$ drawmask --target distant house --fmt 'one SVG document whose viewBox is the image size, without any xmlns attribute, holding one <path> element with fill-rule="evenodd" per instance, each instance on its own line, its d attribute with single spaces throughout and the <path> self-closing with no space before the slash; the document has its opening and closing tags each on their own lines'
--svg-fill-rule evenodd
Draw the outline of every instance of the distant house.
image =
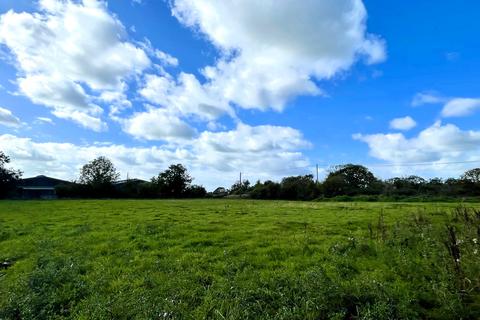
<svg viewBox="0 0 480 320">
<path fill-rule="evenodd" d="M 23 199 L 56 199 L 57 197 L 55 189 L 58 185 L 70 184 L 71 182 L 49 177 L 42 175 L 40 175 L 35 177 L 22 179 L 19 184 L 18 187 L 19 196 Z"/>
</svg>

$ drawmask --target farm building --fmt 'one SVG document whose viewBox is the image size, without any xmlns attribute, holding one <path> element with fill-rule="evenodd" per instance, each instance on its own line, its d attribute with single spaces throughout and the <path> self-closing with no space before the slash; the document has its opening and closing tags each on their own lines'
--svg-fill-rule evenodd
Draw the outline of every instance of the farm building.
<svg viewBox="0 0 480 320">
<path fill-rule="evenodd" d="M 224 197 L 228 195 L 228 191 L 223 187 L 218 187 L 211 193 L 213 197 Z"/>
<path fill-rule="evenodd" d="M 70 184 L 71 182 L 49 177 L 42 175 L 40 175 L 35 177 L 22 179 L 19 184 L 18 187 L 19 196 L 23 199 L 57 199 L 55 188 L 60 185 L 66 184 Z"/>
<path fill-rule="evenodd" d="M 128 179 L 124 180 L 120 180 L 113 183 L 114 186 L 118 188 L 124 188 L 130 185 L 131 186 L 135 186 L 135 187 L 139 185 L 147 182 L 147 181 L 139 179 Z"/>
<path fill-rule="evenodd" d="M 121 192 L 126 193 L 134 194 L 139 192 L 139 188 L 140 188 L 142 184 L 146 183 L 146 181 L 145 180 L 137 179 L 129 179 L 125 180 L 122 180 L 114 182 L 113 184 L 116 190 Z"/>
</svg>

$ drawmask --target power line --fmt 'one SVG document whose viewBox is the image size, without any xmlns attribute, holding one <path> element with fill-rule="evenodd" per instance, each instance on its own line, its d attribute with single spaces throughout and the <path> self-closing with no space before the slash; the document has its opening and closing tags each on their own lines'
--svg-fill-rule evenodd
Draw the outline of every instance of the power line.
<svg viewBox="0 0 480 320">
<path fill-rule="evenodd" d="M 409 163 L 389 163 L 381 164 L 383 163 L 373 164 L 367 164 L 363 166 L 370 167 L 386 167 L 407 166 L 418 166 L 439 165 L 446 165 L 457 164 L 476 163 L 480 163 L 480 160 L 474 160 L 470 161 L 462 161 L 442 162 L 429 162 Z"/>
<path fill-rule="evenodd" d="M 428 162 L 412 162 L 390 163 L 377 163 L 363 164 L 359 163 L 359 165 L 362 165 L 368 168 L 371 167 L 396 167 L 409 166 L 413 167 L 418 166 L 443 165 L 465 164 L 470 163 L 480 163 L 480 160 L 471 160 L 467 161 L 462 161 L 440 162 L 434 162 L 436 161 Z M 313 172 L 319 169 L 327 169 L 337 166 L 333 164 L 327 164 L 323 167 L 319 167 L 317 163 L 316 165 L 312 165 L 291 167 L 275 169 L 268 170 L 268 172 L 277 173 L 281 173 L 303 169 L 308 169 Z"/>
<path fill-rule="evenodd" d="M 367 167 L 385 167 L 408 166 L 417 166 L 440 165 L 446 165 L 459 164 L 476 163 L 480 163 L 480 160 L 469 160 L 467 161 L 461 161 L 439 162 L 434 161 L 430 162 L 412 162 L 390 163 L 382 163 L 358 164 Z M 296 167 L 292 167 L 289 169 L 305 169 L 309 168 L 314 170 L 315 166 L 313 164 L 308 166 Z M 324 168 L 333 167 L 337 165 L 330 164 L 323 167 Z M 318 163 L 316 166 L 318 167 Z"/>
</svg>

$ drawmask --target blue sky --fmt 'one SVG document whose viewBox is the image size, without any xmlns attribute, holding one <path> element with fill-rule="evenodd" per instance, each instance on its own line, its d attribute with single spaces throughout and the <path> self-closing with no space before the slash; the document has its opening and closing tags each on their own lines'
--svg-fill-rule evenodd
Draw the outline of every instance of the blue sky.
<svg viewBox="0 0 480 320">
<path fill-rule="evenodd" d="M 317 162 L 323 174 L 332 165 L 344 163 L 367 164 L 380 178 L 409 174 L 446 177 L 459 175 L 467 169 L 480 165 L 480 101 L 478 76 L 480 72 L 479 3 L 475 1 L 389 1 L 357 0 L 263 1 L 246 0 L 241 2 L 207 0 L 141 1 L 67 1 L 53 0 L 31 1 L 5 0 L 0 3 L 0 146 L 27 175 L 45 174 L 74 180 L 82 164 L 101 154 L 111 158 L 123 175 L 149 178 L 173 163 L 184 163 L 196 178 L 195 182 L 210 187 L 233 184 L 240 170 L 251 180 L 278 179 L 285 175 L 312 173 Z"/>
</svg>

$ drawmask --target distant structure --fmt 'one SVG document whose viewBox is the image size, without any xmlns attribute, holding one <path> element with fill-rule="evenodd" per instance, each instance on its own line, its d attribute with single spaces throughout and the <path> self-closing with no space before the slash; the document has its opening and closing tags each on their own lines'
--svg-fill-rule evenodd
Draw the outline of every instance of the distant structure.
<svg viewBox="0 0 480 320">
<path fill-rule="evenodd" d="M 120 180 L 113 183 L 113 185 L 117 191 L 130 193 L 128 192 L 139 192 L 139 188 L 140 188 L 142 184 L 146 183 L 147 181 L 139 179 L 130 179 L 129 180 L 128 175 L 126 180 Z"/>
<path fill-rule="evenodd" d="M 128 179 L 128 178 L 125 180 L 120 180 L 113 183 L 114 186 L 118 188 L 123 188 L 129 185 L 136 186 L 137 186 L 140 184 L 146 183 L 147 181 L 139 179 Z"/>
<path fill-rule="evenodd" d="M 215 197 L 224 197 L 228 195 L 228 191 L 223 187 L 218 187 L 212 192 L 212 196 Z"/>
<path fill-rule="evenodd" d="M 71 184 L 71 182 L 49 177 L 42 175 L 40 175 L 35 177 L 22 179 L 18 186 L 18 190 L 20 198 L 25 199 L 57 199 L 55 188 L 60 185 Z"/>
</svg>

